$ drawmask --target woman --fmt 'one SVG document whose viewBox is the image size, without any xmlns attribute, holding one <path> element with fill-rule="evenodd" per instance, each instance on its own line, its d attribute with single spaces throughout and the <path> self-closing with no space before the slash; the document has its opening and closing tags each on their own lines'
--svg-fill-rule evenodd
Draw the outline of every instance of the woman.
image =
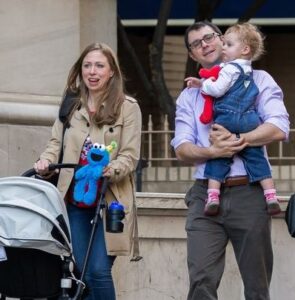
<svg viewBox="0 0 295 300">
<path fill-rule="evenodd" d="M 110 234 L 104 230 L 103 222 L 100 218 L 85 277 L 85 281 L 88 287 L 89 293 L 86 299 L 105 300 L 115 300 L 115 291 L 111 271 L 114 260 L 117 255 L 129 255 L 131 251 L 136 219 L 136 213 L 133 178 L 133 173 L 139 160 L 141 135 L 141 113 L 136 100 L 125 95 L 123 91 L 123 83 L 122 76 L 117 59 L 114 53 L 107 45 L 95 43 L 88 46 L 83 52 L 70 71 L 65 91 L 77 94 L 74 108 L 68 119 L 69 126 L 64 133 L 64 139 L 62 143 L 63 129 L 63 123 L 57 118 L 52 129 L 52 136 L 45 151 L 40 155 L 40 159 L 34 165 L 34 169 L 41 175 L 47 175 L 49 163 L 57 163 L 63 145 L 63 163 L 77 163 L 84 164 L 88 162 L 84 159 L 91 144 L 98 143 L 108 145 L 114 140 L 117 144 L 117 148 L 112 151 L 110 163 L 103 171 L 103 176 L 109 178 L 109 186 L 106 193 L 106 200 L 109 204 L 114 198 L 124 205 L 126 215 L 124 221 L 124 229 L 123 233 Z M 57 186 L 62 195 L 66 200 L 71 229 L 73 250 L 78 269 L 81 271 L 89 240 L 91 229 L 91 223 L 97 202 L 89 207 L 85 205 L 76 203 L 73 198 L 73 169 L 61 169 Z"/>
</svg>

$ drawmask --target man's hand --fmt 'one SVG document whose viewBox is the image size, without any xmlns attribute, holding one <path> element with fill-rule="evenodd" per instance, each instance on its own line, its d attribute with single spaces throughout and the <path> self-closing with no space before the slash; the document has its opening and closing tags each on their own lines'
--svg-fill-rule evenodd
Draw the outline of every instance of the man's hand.
<svg viewBox="0 0 295 300">
<path fill-rule="evenodd" d="M 225 157 L 231 157 L 245 148 L 248 144 L 243 137 L 237 139 L 235 134 L 230 133 L 229 131 L 222 126 L 217 124 L 213 124 L 209 134 L 210 138 L 211 146 L 207 147 L 201 147 L 197 145 L 187 142 L 182 144 L 176 148 L 175 152 L 178 159 L 184 161 L 188 163 L 203 163 L 210 159 Z"/>
<path fill-rule="evenodd" d="M 233 134 L 227 130 L 227 129 L 222 126 L 218 124 L 213 124 L 210 131 L 209 136 L 209 138 L 211 145 L 209 148 L 213 158 L 224 157 L 231 157 L 242 150 L 246 147 L 248 146 L 248 145 L 243 137 L 241 137 L 237 139 L 235 134 Z"/>
<path fill-rule="evenodd" d="M 214 142 L 218 142 L 218 140 L 231 140 L 233 141 L 237 139 L 235 134 L 232 134 L 231 132 L 221 125 L 214 123 L 211 127 L 211 129 L 209 133 L 209 140 L 212 145 Z"/>
</svg>

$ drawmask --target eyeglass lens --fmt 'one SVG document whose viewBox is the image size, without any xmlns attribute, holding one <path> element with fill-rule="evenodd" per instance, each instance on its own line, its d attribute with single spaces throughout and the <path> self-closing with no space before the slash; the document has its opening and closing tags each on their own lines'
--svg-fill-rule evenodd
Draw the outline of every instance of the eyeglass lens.
<svg viewBox="0 0 295 300">
<path fill-rule="evenodd" d="M 210 43 L 214 40 L 215 36 L 219 36 L 218 35 L 217 33 L 209 33 L 211 34 L 206 34 L 202 39 L 193 41 L 190 46 L 191 49 L 197 48 L 201 48 L 200 47 L 202 43 L 203 40 L 206 43 Z"/>
</svg>

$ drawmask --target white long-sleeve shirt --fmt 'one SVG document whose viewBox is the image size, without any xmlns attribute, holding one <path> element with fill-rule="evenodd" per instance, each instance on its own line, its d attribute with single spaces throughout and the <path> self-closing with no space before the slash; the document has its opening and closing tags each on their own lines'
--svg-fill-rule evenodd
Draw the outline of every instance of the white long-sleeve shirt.
<svg viewBox="0 0 295 300">
<path fill-rule="evenodd" d="M 234 84 L 238 78 L 240 74 L 240 70 L 235 66 L 229 63 L 221 64 L 222 68 L 219 73 L 218 77 L 216 81 L 211 80 L 210 78 L 203 81 L 201 91 L 205 94 L 209 95 L 215 98 L 218 98 L 224 95 Z M 241 66 L 245 74 L 248 74 L 252 72 L 251 60 L 237 59 L 233 61 L 230 61 Z"/>
</svg>

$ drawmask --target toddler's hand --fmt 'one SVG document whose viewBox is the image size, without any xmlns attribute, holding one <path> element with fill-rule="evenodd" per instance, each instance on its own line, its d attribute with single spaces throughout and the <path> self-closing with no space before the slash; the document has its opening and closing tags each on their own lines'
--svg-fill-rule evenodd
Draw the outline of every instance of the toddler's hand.
<svg viewBox="0 0 295 300">
<path fill-rule="evenodd" d="M 195 77 L 188 77 L 183 80 L 187 83 L 187 87 L 189 88 L 193 87 L 196 88 L 200 88 L 202 85 L 202 80 Z"/>
</svg>

